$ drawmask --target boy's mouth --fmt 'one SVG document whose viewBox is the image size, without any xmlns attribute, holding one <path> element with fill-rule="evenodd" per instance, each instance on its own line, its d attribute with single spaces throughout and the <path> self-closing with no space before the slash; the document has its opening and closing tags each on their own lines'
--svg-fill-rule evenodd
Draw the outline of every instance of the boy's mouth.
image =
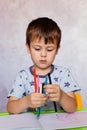
<svg viewBox="0 0 87 130">
<path fill-rule="evenodd" d="M 43 64 L 47 62 L 46 60 L 41 60 L 39 61 Z"/>
</svg>

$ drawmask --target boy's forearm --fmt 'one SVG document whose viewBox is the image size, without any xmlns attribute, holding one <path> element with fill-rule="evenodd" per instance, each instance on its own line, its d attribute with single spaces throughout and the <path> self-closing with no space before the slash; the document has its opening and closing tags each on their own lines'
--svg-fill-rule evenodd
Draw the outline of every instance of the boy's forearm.
<svg viewBox="0 0 87 130">
<path fill-rule="evenodd" d="M 7 105 L 7 110 L 10 114 L 11 113 L 15 114 L 20 113 L 26 109 L 27 108 L 28 108 L 26 101 L 26 96 L 20 99 L 14 100 L 9 101 Z"/>
<path fill-rule="evenodd" d="M 62 95 L 62 99 L 61 97 L 60 103 L 63 108 L 66 112 L 75 112 L 76 110 L 76 99 L 75 98 L 68 95 L 67 93 L 63 92 Z"/>
</svg>

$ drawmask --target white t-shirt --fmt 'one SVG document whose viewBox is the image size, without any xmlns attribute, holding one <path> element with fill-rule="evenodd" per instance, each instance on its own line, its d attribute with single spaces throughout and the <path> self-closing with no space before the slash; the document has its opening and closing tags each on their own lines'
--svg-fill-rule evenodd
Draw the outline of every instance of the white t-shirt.
<svg viewBox="0 0 87 130">
<path fill-rule="evenodd" d="M 14 82 L 11 90 L 9 94 L 8 93 L 8 97 L 13 96 L 18 98 L 22 98 L 22 97 L 27 95 L 35 91 L 34 86 L 34 78 L 32 70 L 32 66 L 27 69 L 25 69 L 19 72 L 17 76 L 15 81 Z M 77 83 L 74 79 L 69 69 L 65 68 L 60 66 L 52 65 L 52 68 L 50 73 L 52 84 L 56 84 L 60 86 L 61 89 L 65 92 L 71 92 L 71 91 L 75 92 L 80 90 L 80 89 Z M 43 108 L 44 109 L 54 109 L 54 107 L 52 101 L 49 101 L 49 99 Z M 39 75 L 40 81 L 42 83 L 44 82 L 47 75 L 43 76 Z M 59 110 L 60 106 L 57 102 L 57 107 Z M 48 82 L 49 84 L 49 79 Z"/>
</svg>

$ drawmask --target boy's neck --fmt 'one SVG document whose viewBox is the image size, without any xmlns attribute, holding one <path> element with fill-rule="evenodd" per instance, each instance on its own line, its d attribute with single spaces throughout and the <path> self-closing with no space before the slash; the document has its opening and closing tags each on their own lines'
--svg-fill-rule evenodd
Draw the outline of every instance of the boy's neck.
<svg viewBox="0 0 87 130">
<path fill-rule="evenodd" d="M 46 69 L 40 69 L 35 66 L 32 66 L 32 73 L 35 68 L 36 70 L 36 75 L 41 75 L 42 76 L 46 75 L 51 72 L 52 68 L 52 65 Z"/>
</svg>

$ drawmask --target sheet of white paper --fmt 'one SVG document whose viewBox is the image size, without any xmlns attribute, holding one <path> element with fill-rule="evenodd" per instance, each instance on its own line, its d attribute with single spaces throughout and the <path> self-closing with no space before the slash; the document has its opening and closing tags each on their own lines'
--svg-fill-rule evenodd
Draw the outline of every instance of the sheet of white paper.
<svg viewBox="0 0 87 130">
<path fill-rule="evenodd" d="M 29 130 L 30 127 L 31 130 L 34 129 L 32 130 L 36 129 L 34 130 L 39 129 L 37 130 L 41 129 L 41 126 L 39 124 L 35 115 L 31 113 L 26 113 L 22 114 L 18 114 L 5 116 L 0 116 L 0 130 L 20 130 L 18 129 L 23 130 L 25 130 L 23 129 L 27 130 L 28 127 L 28 130 Z"/>
<path fill-rule="evenodd" d="M 44 129 L 45 130 L 61 129 L 68 128 L 73 128 L 78 127 L 87 126 L 87 111 L 82 111 L 84 112 L 80 111 L 82 112 L 77 112 L 69 114 L 70 113 L 60 113 L 46 114 L 41 115 L 39 121 L 43 127 Z"/>
<path fill-rule="evenodd" d="M 44 130 L 49 130 L 60 129 L 71 128 L 80 127 L 87 126 L 87 111 L 82 111 L 84 112 L 80 111 L 82 112 L 76 112 L 71 114 L 67 113 L 57 113 L 45 114 L 41 114 L 39 120 L 37 120 L 36 116 L 34 114 L 30 113 L 19 114 L 13 115 L 4 116 L 0 116 L 0 130 L 42 130 L 41 126 L 42 126 Z"/>
</svg>

